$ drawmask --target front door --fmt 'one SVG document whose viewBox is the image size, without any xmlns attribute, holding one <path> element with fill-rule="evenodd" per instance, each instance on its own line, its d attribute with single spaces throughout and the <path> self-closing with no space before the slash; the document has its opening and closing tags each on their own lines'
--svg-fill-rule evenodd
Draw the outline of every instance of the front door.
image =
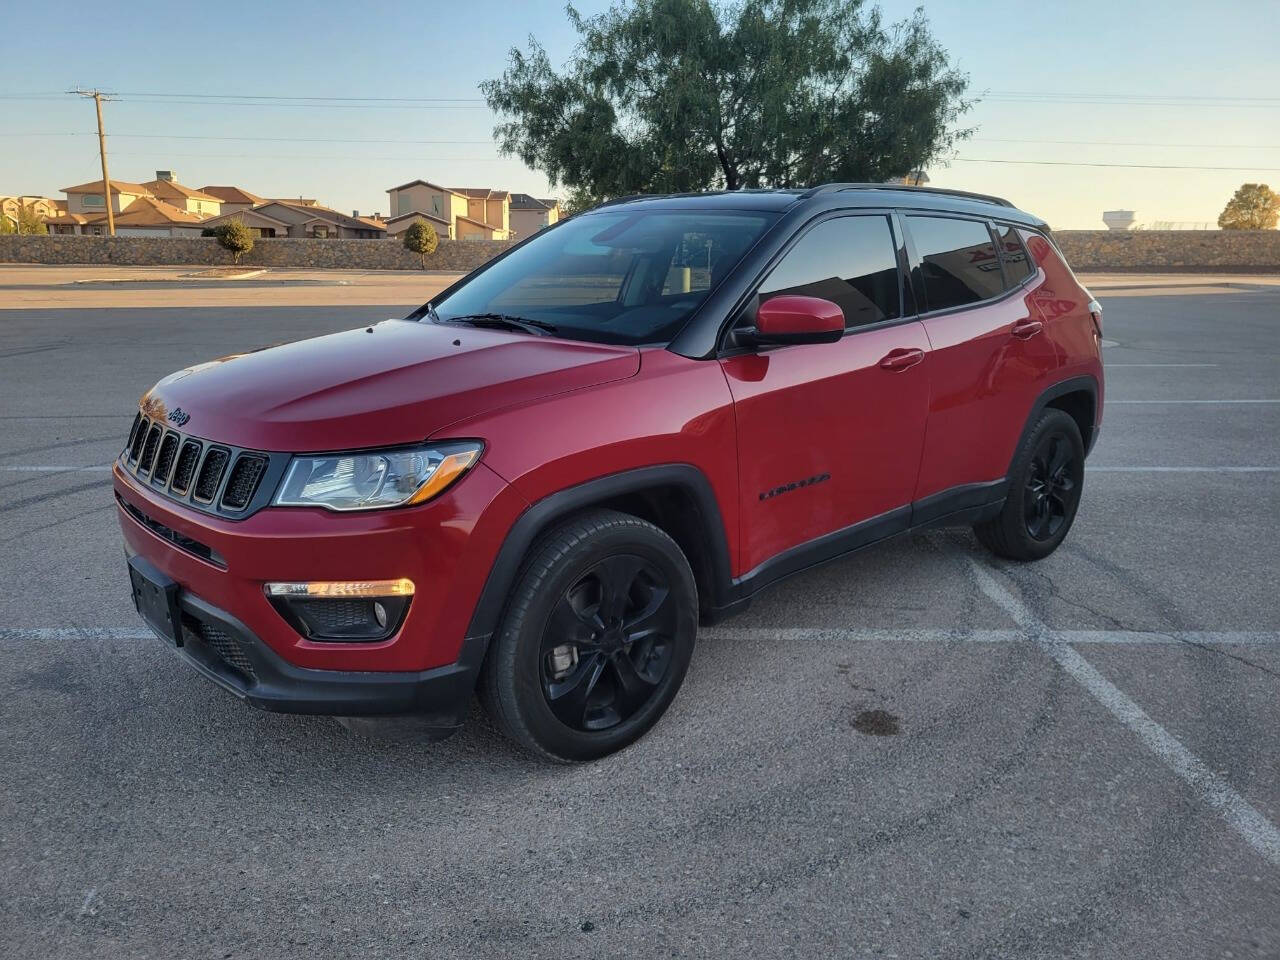
<svg viewBox="0 0 1280 960">
<path fill-rule="evenodd" d="M 770 347 L 721 359 L 734 400 L 738 431 L 741 525 L 739 569 L 746 574 L 787 550 L 841 531 L 833 553 L 864 525 L 882 536 L 907 527 L 909 507 L 918 472 L 929 399 L 929 341 L 920 322 L 904 319 L 897 249 L 888 217 L 881 215 L 836 216 L 811 226 L 790 248 L 759 287 L 760 302 L 784 293 L 817 296 L 837 303 L 845 313 L 846 333 L 838 343 Z"/>
</svg>

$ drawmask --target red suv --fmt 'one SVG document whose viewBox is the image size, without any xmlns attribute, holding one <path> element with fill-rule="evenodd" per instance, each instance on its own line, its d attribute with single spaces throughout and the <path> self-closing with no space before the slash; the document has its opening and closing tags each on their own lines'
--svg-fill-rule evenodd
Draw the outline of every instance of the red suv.
<svg viewBox="0 0 1280 960">
<path fill-rule="evenodd" d="M 456 283 L 405 319 L 191 366 L 148 390 L 113 476 L 135 602 L 144 619 L 208 678 L 262 709 L 353 718 L 402 717 L 432 736 L 458 729 L 476 688 L 498 724 L 523 746 L 555 760 L 588 760 L 625 746 L 651 727 L 674 699 L 691 659 L 697 626 L 739 611 L 768 583 L 905 531 L 936 525 L 969 525 L 1000 556 L 1027 561 L 1051 554 L 1071 527 L 1081 495 L 1084 458 L 1098 436 L 1103 388 L 1100 309 L 1070 272 L 1043 222 L 994 197 L 880 185 L 834 184 L 812 189 L 621 199 L 540 232 Z"/>
</svg>

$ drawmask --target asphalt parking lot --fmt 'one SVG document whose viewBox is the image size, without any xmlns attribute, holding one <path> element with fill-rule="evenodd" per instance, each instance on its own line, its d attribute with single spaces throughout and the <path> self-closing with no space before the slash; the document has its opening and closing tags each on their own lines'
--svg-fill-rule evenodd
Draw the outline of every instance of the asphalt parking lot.
<svg viewBox="0 0 1280 960">
<path fill-rule="evenodd" d="M 462 735 L 434 745 L 365 740 L 326 720 L 258 714 L 204 681 L 142 629 L 130 605 L 107 469 L 126 437 L 138 394 L 162 375 L 200 359 L 383 319 L 408 310 L 381 300 L 286 306 L 261 291 L 240 302 L 184 307 L 114 291 L 112 306 L 41 308 L 38 294 L 0 310 L 0 926 L 0 954 L 16 957 L 948 957 L 1280 957 L 1280 286 L 1104 290 L 1108 402 L 1077 525 L 1059 553 L 1032 567 L 995 562 L 965 530 L 914 535 L 792 579 L 764 594 L 746 615 L 703 632 L 686 684 L 668 716 L 634 748 L 587 767 L 552 767 L 519 756 L 476 715 Z"/>
</svg>

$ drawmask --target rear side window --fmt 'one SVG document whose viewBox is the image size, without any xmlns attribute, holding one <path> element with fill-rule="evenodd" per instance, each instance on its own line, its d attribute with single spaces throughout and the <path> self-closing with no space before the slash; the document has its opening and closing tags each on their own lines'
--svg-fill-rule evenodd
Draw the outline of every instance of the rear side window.
<svg viewBox="0 0 1280 960">
<path fill-rule="evenodd" d="M 842 308 L 847 328 L 859 327 L 901 317 L 900 283 L 895 246 L 887 217 L 869 215 L 840 217 L 822 222 L 802 236 L 763 282 L 759 290 L 761 302 L 782 294 L 814 296 L 832 301 Z"/>
<path fill-rule="evenodd" d="M 938 217 L 907 216 L 906 220 L 921 266 L 929 309 L 933 311 L 962 306 L 1002 295 L 1004 287 L 1000 264 L 989 230 L 984 222 Z"/>
<path fill-rule="evenodd" d="M 1005 272 L 1005 280 L 1007 288 L 1013 288 L 1035 272 L 1016 228 L 1008 225 L 996 225 L 1000 244 L 1000 250 Z"/>
</svg>

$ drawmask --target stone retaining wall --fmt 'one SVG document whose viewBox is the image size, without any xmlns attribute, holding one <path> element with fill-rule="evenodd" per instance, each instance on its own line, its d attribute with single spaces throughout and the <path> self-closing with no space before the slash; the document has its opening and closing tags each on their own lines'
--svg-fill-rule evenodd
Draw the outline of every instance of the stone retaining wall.
<svg viewBox="0 0 1280 960">
<path fill-rule="evenodd" d="M 1261 231 L 1058 231 L 1055 235 L 1073 268 L 1079 272 L 1127 272 L 1280 273 L 1280 230 Z M 54 264 L 178 265 L 212 266 L 230 264 L 230 255 L 211 238 L 164 238 L 61 236 L 0 236 L 0 262 Z M 338 240 L 270 239 L 257 241 L 253 250 L 241 259 L 244 265 L 324 269 L 371 269 L 418 270 L 420 260 L 393 240 Z M 467 272 L 510 246 L 504 241 L 444 241 L 428 260 L 427 269 Z"/>
<path fill-rule="evenodd" d="M 1054 235 L 1075 272 L 1133 272 L 1280 273 L 1280 230 L 1260 231 L 1056 231 Z"/>
<path fill-rule="evenodd" d="M 212 238 L 53 236 L 0 236 L 0 262 L 48 264 L 105 264 L 139 266 L 166 265 L 219 266 L 231 264 L 231 255 Z M 261 239 L 241 260 L 241 265 L 325 269 L 374 269 L 409 270 L 422 268 L 420 258 L 394 240 L 316 239 Z M 490 259 L 511 245 L 507 241 L 441 241 L 435 253 L 427 258 L 427 269 L 466 272 Z"/>
</svg>

